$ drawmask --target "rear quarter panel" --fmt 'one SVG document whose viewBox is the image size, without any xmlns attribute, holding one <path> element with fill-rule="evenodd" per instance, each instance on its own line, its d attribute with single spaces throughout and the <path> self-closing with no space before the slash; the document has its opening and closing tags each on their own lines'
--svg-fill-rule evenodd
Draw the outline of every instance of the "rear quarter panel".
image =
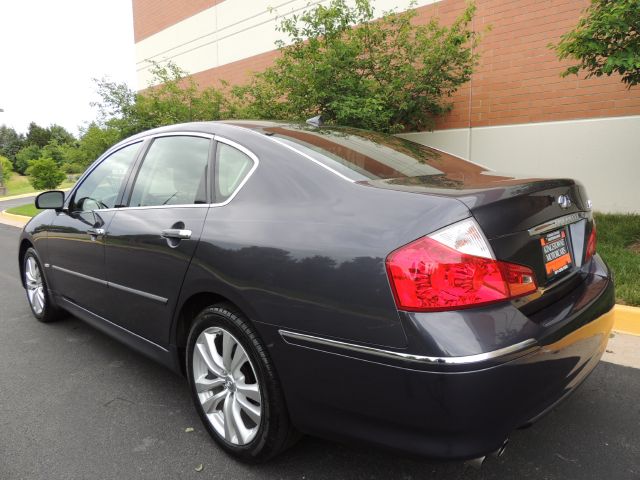
<svg viewBox="0 0 640 480">
<path fill-rule="evenodd" d="M 444 226 L 469 216 L 468 209 L 458 200 L 387 190 L 349 182 L 260 134 L 249 132 L 239 136 L 232 131 L 223 135 L 247 147 L 259 157 L 260 165 L 232 202 L 209 210 L 200 242 L 183 286 L 182 302 L 199 291 L 216 293 L 232 301 L 254 321 L 312 334 L 395 348 L 405 348 L 407 342 L 389 285 L 384 262 L 389 253 L 404 244 Z"/>
</svg>

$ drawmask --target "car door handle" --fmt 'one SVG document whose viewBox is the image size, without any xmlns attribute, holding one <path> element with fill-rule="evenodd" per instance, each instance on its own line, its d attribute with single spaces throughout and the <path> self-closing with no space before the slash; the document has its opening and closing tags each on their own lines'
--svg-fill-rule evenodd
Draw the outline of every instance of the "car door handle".
<svg viewBox="0 0 640 480">
<path fill-rule="evenodd" d="M 163 238 L 184 239 L 190 239 L 192 234 L 192 230 L 180 229 L 166 229 L 161 231 L 161 235 Z"/>
<path fill-rule="evenodd" d="M 89 228 L 86 233 L 93 237 L 102 236 L 104 236 L 106 232 L 105 229 L 101 228 Z"/>
</svg>

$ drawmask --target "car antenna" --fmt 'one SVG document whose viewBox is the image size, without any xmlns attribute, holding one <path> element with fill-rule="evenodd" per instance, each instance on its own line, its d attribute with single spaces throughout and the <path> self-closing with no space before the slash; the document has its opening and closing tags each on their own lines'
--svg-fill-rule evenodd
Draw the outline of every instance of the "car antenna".
<svg viewBox="0 0 640 480">
<path fill-rule="evenodd" d="M 324 123 L 322 118 L 322 114 L 321 114 L 314 117 L 307 119 L 306 122 L 307 124 L 318 127 L 322 126 Z"/>
</svg>

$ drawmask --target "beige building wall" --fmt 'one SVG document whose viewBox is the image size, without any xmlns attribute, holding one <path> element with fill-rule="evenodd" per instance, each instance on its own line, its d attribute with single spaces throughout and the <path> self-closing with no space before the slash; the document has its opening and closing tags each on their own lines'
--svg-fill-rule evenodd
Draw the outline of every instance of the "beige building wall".
<svg viewBox="0 0 640 480">
<path fill-rule="evenodd" d="M 633 212 L 640 213 L 640 116 L 586 119 L 580 120 L 441 130 L 406 134 L 402 136 L 476 162 L 497 171 L 543 176 L 566 177 L 577 179 L 585 185 L 597 211 L 625 213 Z"/>
</svg>

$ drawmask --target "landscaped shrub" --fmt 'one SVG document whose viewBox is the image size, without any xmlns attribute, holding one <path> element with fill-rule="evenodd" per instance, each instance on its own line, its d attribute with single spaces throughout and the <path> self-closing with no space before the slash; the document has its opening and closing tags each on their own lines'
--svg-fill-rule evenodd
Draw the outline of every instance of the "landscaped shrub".
<svg viewBox="0 0 640 480">
<path fill-rule="evenodd" d="M 29 167 L 26 172 L 29 176 L 29 180 L 34 189 L 39 190 L 47 190 L 54 189 L 60 185 L 66 178 L 65 174 L 53 159 L 44 157 L 31 162 Z"/>
</svg>

